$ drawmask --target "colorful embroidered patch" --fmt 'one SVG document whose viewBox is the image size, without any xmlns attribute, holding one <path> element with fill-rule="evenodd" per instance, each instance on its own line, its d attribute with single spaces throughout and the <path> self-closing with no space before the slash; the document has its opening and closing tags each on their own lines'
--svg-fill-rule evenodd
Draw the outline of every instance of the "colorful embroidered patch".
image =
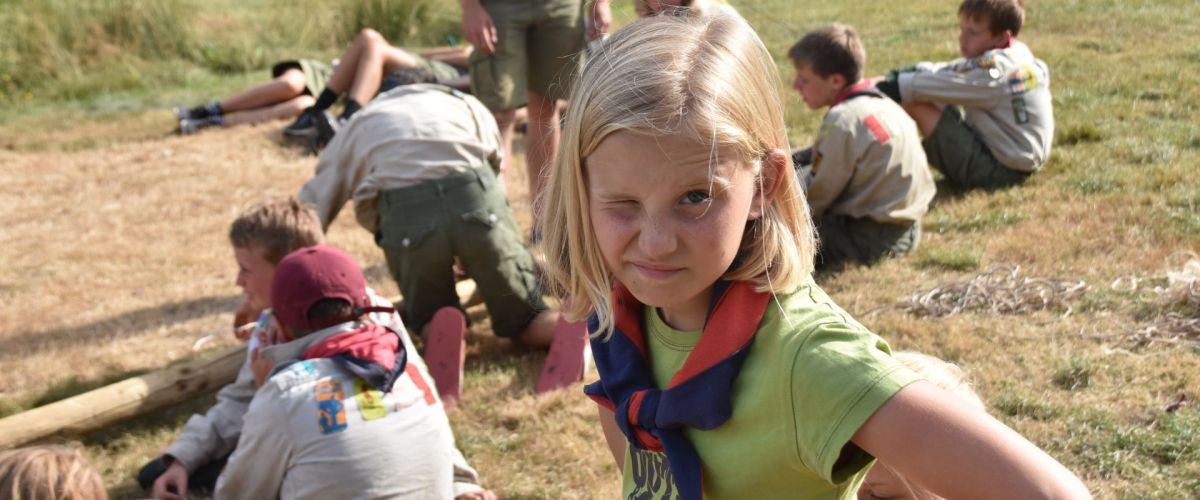
<svg viewBox="0 0 1200 500">
<path fill-rule="evenodd" d="M 342 431 L 347 428 L 347 421 L 343 404 L 344 394 L 340 383 L 333 380 L 323 380 L 318 382 L 314 390 L 317 403 L 317 411 L 318 421 L 322 434 L 326 435 Z"/>
<path fill-rule="evenodd" d="M 289 365 L 286 370 L 291 373 L 296 377 L 302 377 L 307 375 L 311 375 L 315 373 L 315 368 L 312 363 L 312 361 L 306 360 Z"/>
<path fill-rule="evenodd" d="M 1017 97 L 1012 100 L 1012 105 L 1014 116 L 1014 121 L 1019 124 L 1024 124 L 1028 123 L 1029 119 L 1026 103 L 1023 97 Z"/>
<path fill-rule="evenodd" d="M 993 53 L 989 52 L 984 54 L 976 59 L 976 64 L 981 68 L 989 68 L 995 66 L 995 59 Z"/>
<path fill-rule="evenodd" d="M 868 115 L 865 120 L 865 124 L 875 138 L 878 143 L 882 145 L 887 143 L 890 138 L 890 134 L 884 125 L 873 115 Z"/>
<path fill-rule="evenodd" d="M 364 380 L 357 377 L 354 381 L 354 390 L 355 398 L 358 403 L 359 411 L 364 421 L 368 421 L 382 418 L 386 416 L 387 410 L 383 403 L 383 396 L 381 392 L 373 388 Z"/>
</svg>

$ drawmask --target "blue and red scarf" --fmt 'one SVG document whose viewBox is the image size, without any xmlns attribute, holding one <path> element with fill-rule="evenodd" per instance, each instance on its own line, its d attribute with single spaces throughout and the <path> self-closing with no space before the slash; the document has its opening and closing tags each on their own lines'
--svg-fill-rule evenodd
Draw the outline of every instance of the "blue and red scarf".
<svg viewBox="0 0 1200 500">
<path fill-rule="evenodd" d="M 714 288 L 713 298 L 700 340 L 665 389 L 656 388 L 646 347 L 642 318 L 645 307 L 622 285 L 616 284 L 613 294 L 615 332 L 608 341 L 593 339 L 590 343 L 601 380 L 584 387 L 585 393 L 599 404 L 613 411 L 618 426 L 633 446 L 656 452 L 665 452 L 681 496 L 685 499 L 702 499 L 702 462 L 696 450 L 682 430 L 687 427 L 703 430 L 715 429 L 725 423 L 732 415 L 731 389 L 753 342 L 755 334 L 771 297 L 769 293 L 756 292 L 750 282 L 717 282 Z M 594 314 L 589 320 L 589 329 L 594 332 L 599 326 Z"/>
<path fill-rule="evenodd" d="M 406 349 L 400 338 L 400 334 L 389 327 L 364 322 L 354 329 L 334 335 L 311 346 L 301 355 L 301 359 L 330 358 L 352 374 L 362 378 L 377 390 L 385 393 L 390 392 L 395 382 L 406 369 L 407 361 Z"/>
</svg>

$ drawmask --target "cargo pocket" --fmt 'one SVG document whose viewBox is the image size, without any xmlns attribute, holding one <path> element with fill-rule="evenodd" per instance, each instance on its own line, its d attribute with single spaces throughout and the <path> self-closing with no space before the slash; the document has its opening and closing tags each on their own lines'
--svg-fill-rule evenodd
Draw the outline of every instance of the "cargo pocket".
<svg viewBox="0 0 1200 500">
<path fill-rule="evenodd" d="M 461 215 L 462 220 L 475 227 L 483 235 L 487 235 L 482 239 L 490 245 L 496 255 L 501 259 L 510 258 L 521 251 L 521 242 L 515 232 L 504 223 L 500 215 L 495 210 L 484 207 Z"/>
</svg>

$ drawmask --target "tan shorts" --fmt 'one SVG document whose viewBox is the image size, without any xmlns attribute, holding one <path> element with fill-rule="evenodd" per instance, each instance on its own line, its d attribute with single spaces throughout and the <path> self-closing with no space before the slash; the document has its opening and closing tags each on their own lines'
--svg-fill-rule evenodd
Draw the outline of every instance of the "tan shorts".
<svg viewBox="0 0 1200 500">
<path fill-rule="evenodd" d="M 481 50 L 473 50 L 470 59 L 471 92 L 492 111 L 518 108 L 527 104 L 527 91 L 557 100 L 565 98 L 569 92 L 573 81 L 579 72 L 585 35 L 583 0 L 490 0 L 483 4 L 497 29 L 498 41 L 495 54 L 487 54 Z"/>
</svg>

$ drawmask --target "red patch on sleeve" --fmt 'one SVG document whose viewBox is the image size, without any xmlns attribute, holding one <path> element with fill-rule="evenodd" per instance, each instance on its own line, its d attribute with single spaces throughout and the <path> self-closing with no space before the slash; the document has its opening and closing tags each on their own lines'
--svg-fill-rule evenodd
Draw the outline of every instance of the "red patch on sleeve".
<svg viewBox="0 0 1200 500">
<path fill-rule="evenodd" d="M 886 144 L 890 137 L 890 136 L 887 130 L 878 120 L 874 115 L 870 115 L 865 120 L 866 125 L 879 144 Z"/>
</svg>

